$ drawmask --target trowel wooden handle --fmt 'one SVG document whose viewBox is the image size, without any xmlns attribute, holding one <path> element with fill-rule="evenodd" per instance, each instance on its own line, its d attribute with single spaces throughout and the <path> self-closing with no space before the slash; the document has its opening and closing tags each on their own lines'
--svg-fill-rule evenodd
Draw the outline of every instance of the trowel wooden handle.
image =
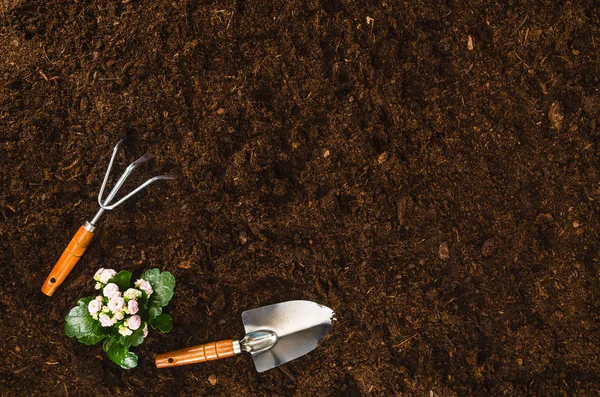
<svg viewBox="0 0 600 397">
<path fill-rule="evenodd" d="M 94 233 L 83 226 L 81 226 L 64 251 L 45 281 L 41 289 L 43 293 L 49 296 L 53 295 L 55 291 L 62 283 L 69 274 L 86 250 L 93 238 Z"/>
<path fill-rule="evenodd" d="M 222 340 L 222 341 L 203 344 L 157 355 L 155 359 L 156 368 L 165 368 L 185 365 L 220 359 L 233 356 L 240 353 L 239 342 L 231 340 Z"/>
</svg>

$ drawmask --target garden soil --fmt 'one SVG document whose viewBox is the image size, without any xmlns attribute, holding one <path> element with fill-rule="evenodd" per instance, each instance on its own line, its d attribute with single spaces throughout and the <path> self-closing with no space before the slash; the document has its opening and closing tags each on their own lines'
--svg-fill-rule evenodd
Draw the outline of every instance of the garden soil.
<svg viewBox="0 0 600 397">
<path fill-rule="evenodd" d="M 600 394 L 600 284 L 599 280 L 600 120 L 600 6 L 595 1 L 466 1 L 165 1 L 3 0 L 0 11 L 0 395 L 13 396 L 592 396 Z M 136 275 L 153 266 L 172 273 L 177 278 L 176 295 L 166 310 L 174 319 L 170 334 L 152 331 L 144 344 L 134 349 L 140 358 L 138 368 L 124 371 L 106 358 L 100 346 L 86 346 L 64 335 L 64 318 L 78 298 L 94 294 L 92 276 L 99 267 L 131 270 Z M 313 300 L 333 308 L 338 316 L 330 334 L 312 353 L 259 375 L 248 354 L 216 362 L 159 370 L 152 360 L 157 353 L 214 340 L 243 337 L 242 311 L 291 299 Z M 125 139 L 115 165 L 119 170 L 148 150 L 157 158 L 139 170 L 126 189 L 159 172 L 179 174 L 177 181 L 159 182 L 129 203 L 104 215 L 89 250 L 52 298 L 40 293 L 42 283 L 76 230 L 98 210 L 97 196 L 112 148 L 121 137 Z"/>
</svg>

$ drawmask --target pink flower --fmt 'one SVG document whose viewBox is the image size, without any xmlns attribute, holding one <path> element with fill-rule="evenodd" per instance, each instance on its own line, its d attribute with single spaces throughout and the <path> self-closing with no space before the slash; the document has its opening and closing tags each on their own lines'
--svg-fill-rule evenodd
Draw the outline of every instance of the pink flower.
<svg viewBox="0 0 600 397">
<path fill-rule="evenodd" d="M 127 320 L 127 325 L 129 329 L 133 330 L 137 330 L 141 325 L 141 320 L 140 316 L 136 315 L 134 315 Z"/>
<path fill-rule="evenodd" d="M 135 283 L 135 286 L 139 288 L 144 291 L 147 295 L 151 295 L 153 293 L 153 289 L 150 283 L 146 280 L 142 279 L 138 279 Z"/>
<path fill-rule="evenodd" d="M 128 336 L 132 334 L 133 333 L 129 328 L 122 326 L 120 326 L 118 331 L 121 335 L 126 336 Z"/>
<path fill-rule="evenodd" d="M 114 313 L 120 312 L 124 309 L 125 305 L 124 299 L 118 296 L 111 298 L 108 303 L 108 306 L 110 310 Z"/>
<path fill-rule="evenodd" d="M 136 299 L 141 296 L 142 296 L 142 292 L 138 290 L 133 288 L 129 288 L 123 293 L 123 297 L 128 300 L 132 300 Z"/>
<path fill-rule="evenodd" d="M 109 283 L 104 287 L 103 292 L 104 296 L 109 297 L 107 298 L 112 298 L 120 296 L 120 294 L 119 287 L 114 283 Z"/>
<path fill-rule="evenodd" d="M 115 312 L 114 318 L 118 321 L 123 320 L 124 316 L 124 313 L 122 312 L 117 312 L 116 314 Z"/>
<path fill-rule="evenodd" d="M 93 315 L 94 314 L 100 311 L 102 307 L 102 303 L 97 300 L 91 300 L 88 305 L 88 309 L 89 313 Z"/>
<path fill-rule="evenodd" d="M 101 313 L 99 316 L 99 319 L 103 327 L 109 327 L 113 325 L 112 319 L 107 315 L 105 313 Z"/>
<path fill-rule="evenodd" d="M 131 314 L 135 314 L 138 312 L 139 308 L 139 306 L 138 301 L 134 300 L 130 300 L 128 303 L 128 313 Z"/>
<path fill-rule="evenodd" d="M 114 277 L 117 273 L 115 270 L 111 269 L 103 269 L 102 273 L 99 276 L 99 281 L 104 284 L 108 283 L 108 281 Z"/>
<path fill-rule="evenodd" d="M 95 274 L 93 277 L 94 280 L 99 281 L 100 276 L 105 269 L 104 268 L 100 268 Z"/>
</svg>

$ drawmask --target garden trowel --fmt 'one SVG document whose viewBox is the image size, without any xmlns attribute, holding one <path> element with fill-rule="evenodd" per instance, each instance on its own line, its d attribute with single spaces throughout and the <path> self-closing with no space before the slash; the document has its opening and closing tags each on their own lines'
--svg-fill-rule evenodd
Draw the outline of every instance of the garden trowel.
<svg viewBox="0 0 600 397">
<path fill-rule="evenodd" d="M 199 345 L 157 355 L 155 361 L 157 368 L 172 367 L 215 360 L 233 356 L 244 351 L 251 353 L 257 372 L 263 372 L 295 359 L 315 349 L 320 341 L 331 331 L 334 312 L 329 308 L 311 301 L 297 300 L 279 303 L 242 312 L 242 319 L 246 333 L 245 337 L 240 340 L 226 340 Z"/>
</svg>

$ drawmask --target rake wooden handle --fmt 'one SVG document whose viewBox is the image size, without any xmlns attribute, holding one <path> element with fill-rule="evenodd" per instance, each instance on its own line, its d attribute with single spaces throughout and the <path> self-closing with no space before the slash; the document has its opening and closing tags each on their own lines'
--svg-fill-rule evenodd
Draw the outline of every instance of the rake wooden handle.
<svg viewBox="0 0 600 397">
<path fill-rule="evenodd" d="M 163 353 L 156 356 L 155 363 L 157 368 L 166 368 L 216 360 L 236 355 L 240 353 L 238 341 L 230 340 L 221 340 L 223 341 L 209 343 L 190 347 L 170 352 Z"/>
<path fill-rule="evenodd" d="M 93 231 L 88 230 L 85 226 L 81 226 L 64 251 L 45 281 L 41 289 L 43 293 L 48 296 L 52 296 L 56 290 L 62 283 L 82 256 L 91 242 L 94 235 Z"/>
</svg>

